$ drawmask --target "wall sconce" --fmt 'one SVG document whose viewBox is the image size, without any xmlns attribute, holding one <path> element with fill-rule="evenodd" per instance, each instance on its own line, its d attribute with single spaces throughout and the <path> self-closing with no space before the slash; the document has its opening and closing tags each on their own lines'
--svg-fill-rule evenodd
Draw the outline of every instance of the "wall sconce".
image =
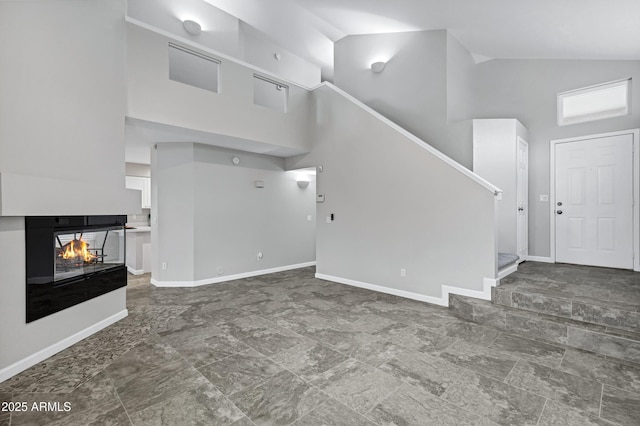
<svg viewBox="0 0 640 426">
<path fill-rule="evenodd" d="M 371 69 L 373 73 L 380 73 L 385 69 L 386 63 L 381 61 L 377 62 L 375 62 L 371 64 Z"/>
<path fill-rule="evenodd" d="M 310 182 L 309 180 L 297 180 L 297 184 L 299 188 L 304 189 L 308 187 Z"/>
<path fill-rule="evenodd" d="M 184 29 L 190 34 L 196 36 L 200 34 L 202 30 L 202 29 L 200 24 L 192 20 L 184 20 L 183 23 Z"/>
</svg>

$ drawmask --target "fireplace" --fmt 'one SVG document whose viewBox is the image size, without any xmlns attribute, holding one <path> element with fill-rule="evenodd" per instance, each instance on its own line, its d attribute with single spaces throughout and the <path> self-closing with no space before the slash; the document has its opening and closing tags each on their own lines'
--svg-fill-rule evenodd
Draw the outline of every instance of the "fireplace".
<svg viewBox="0 0 640 426">
<path fill-rule="evenodd" d="M 25 217 L 26 255 L 26 322 L 31 322 L 125 286 L 128 282 L 125 264 L 125 229 L 126 216 L 61 216 Z"/>
</svg>

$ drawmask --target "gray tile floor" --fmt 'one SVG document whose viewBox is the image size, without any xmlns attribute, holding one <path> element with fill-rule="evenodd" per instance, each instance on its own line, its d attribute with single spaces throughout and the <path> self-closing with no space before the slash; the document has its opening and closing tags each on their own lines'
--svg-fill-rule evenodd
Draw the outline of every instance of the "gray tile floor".
<svg viewBox="0 0 640 426">
<path fill-rule="evenodd" d="M 542 343 L 455 318 L 444 308 L 315 279 L 311 268 L 191 289 L 160 289 L 151 287 L 148 276 L 130 277 L 128 292 L 129 317 L 1 384 L 1 401 L 71 403 L 71 411 L 0 413 L 0 426 L 116 424 L 131 425 L 462 425 L 640 425 L 640 364 L 622 362 L 562 346 Z"/>
</svg>

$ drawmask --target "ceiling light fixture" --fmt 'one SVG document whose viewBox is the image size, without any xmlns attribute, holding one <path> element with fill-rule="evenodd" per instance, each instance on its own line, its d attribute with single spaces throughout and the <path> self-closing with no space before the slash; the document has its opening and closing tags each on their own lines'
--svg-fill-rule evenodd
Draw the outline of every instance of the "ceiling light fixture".
<svg viewBox="0 0 640 426">
<path fill-rule="evenodd" d="M 200 34 L 202 30 L 202 29 L 200 24 L 192 20 L 184 20 L 183 23 L 184 29 L 190 34 L 196 36 Z"/>
<path fill-rule="evenodd" d="M 377 62 L 375 62 L 371 64 L 371 69 L 373 73 L 380 73 L 385 69 L 386 63 L 381 61 Z"/>
</svg>

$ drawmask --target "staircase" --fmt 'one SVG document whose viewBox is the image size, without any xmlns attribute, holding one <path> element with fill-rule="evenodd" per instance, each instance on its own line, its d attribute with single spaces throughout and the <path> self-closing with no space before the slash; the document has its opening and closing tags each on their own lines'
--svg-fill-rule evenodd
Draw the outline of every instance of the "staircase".
<svg viewBox="0 0 640 426">
<path fill-rule="evenodd" d="M 449 307 L 453 314 L 464 319 L 528 338 L 555 344 L 560 344 L 624 360 L 640 363 L 640 274 L 627 271 L 569 265 L 562 265 L 527 262 L 520 265 L 519 271 L 502 280 L 501 284 L 492 290 L 492 300 L 488 301 L 450 294 Z"/>
</svg>

